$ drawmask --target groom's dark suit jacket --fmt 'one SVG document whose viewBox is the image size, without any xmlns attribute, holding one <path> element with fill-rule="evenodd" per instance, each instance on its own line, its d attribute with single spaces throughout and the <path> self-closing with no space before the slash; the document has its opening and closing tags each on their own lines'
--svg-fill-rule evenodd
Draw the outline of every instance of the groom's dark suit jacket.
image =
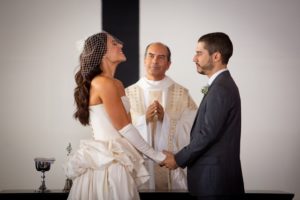
<svg viewBox="0 0 300 200">
<path fill-rule="evenodd" d="M 190 193 L 197 196 L 224 195 L 244 194 L 244 187 L 240 159 L 241 116 L 241 107 L 239 91 L 229 72 L 225 71 L 218 75 L 209 88 L 208 92 L 203 98 L 198 110 L 191 132 L 190 144 L 185 147 L 175 155 L 175 159 L 178 165 L 183 168 L 187 167 L 187 172 L 188 188 Z"/>
</svg>

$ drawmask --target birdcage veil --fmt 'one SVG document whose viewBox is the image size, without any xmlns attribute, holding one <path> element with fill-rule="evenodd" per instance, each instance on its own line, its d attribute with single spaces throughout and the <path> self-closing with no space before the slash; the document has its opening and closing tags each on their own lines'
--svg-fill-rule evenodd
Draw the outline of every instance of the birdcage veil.
<svg viewBox="0 0 300 200">
<path fill-rule="evenodd" d="M 86 79 L 89 73 L 99 67 L 100 67 L 100 64 L 103 57 L 107 51 L 107 41 L 108 35 L 112 36 L 117 43 L 122 44 L 124 43 L 121 41 L 116 37 L 104 31 L 103 31 L 99 33 L 97 33 L 87 38 L 84 42 L 83 48 L 82 52 L 80 56 L 80 68 L 82 76 Z"/>
<path fill-rule="evenodd" d="M 80 56 L 80 68 L 83 78 L 86 78 L 91 71 L 95 70 L 95 68 L 99 68 L 100 64 L 101 61 L 103 57 L 107 50 L 107 34 L 106 32 L 103 32 L 92 35 L 85 40 L 83 50 Z"/>
</svg>

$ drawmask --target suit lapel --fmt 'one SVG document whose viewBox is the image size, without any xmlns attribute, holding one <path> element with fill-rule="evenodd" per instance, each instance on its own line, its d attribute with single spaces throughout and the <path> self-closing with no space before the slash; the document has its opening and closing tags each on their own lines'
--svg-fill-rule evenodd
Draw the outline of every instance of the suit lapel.
<svg viewBox="0 0 300 200">
<path fill-rule="evenodd" d="M 200 103 L 197 113 L 195 118 L 191 129 L 191 133 L 192 133 L 195 125 L 197 121 L 200 114 L 201 109 L 204 105 L 205 106 L 207 100 L 206 99 L 206 98 L 209 94 L 210 91 L 216 82 L 220 81 L 218 80 L 220 79 L 224 76 L 229 76 L 230 78 L 230 73 L 229 71 L 225 71 L 223 72 L 216 77 L 216 78 L 210 86 L 209 86 L 207 94 L 204 95 Z"/>
<path fill-rule="evenodd" d="M 206 102 L 206 98 L 207 94 L 205 95 L 204 95 L 200 103 L 199 107 L 197 111 L 197 113 L 192 126 L 191 131 L 192 132 L 196 123 L 198 120 L 199 114 L 200 116 L 201 107 L 203 107 Z"/>
</svg>

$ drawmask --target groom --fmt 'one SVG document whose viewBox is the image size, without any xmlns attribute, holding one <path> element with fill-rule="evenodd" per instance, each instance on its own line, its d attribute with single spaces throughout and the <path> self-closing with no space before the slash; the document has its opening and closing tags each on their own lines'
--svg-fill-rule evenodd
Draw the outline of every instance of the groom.
<svg viewBox="0 0 300 200">
<path fill-rule="evenodd" d="M 205 75 L 209 78 L 208 83 L 209 87 L 208 90 L 203 90 L 204 96 L 197 113 L 190 135 L 190 143 L 174 155 L 170 152 L 165 151 L 167 158 L 163 164 L 170 169 L 176 169 L 178 166 L 182 168 L 187 167 L 187 172 L 188 188 L 190 193 L 198 198 L 207 200 L 214 199 L 218 200 L 221 199 L 243 199 L 244 187 L 241 167 L 240 156 L 241 120 L 241 105 L 239 91 L 227 68 L 227 65 L 233 51 L 233 46 L 229 37 L 226 34 L 219 32 L 203 35 L 198 41 L 196 48 L 196 53 L 193 59 L 196 65 L 198 73 Z"/>
</svg>

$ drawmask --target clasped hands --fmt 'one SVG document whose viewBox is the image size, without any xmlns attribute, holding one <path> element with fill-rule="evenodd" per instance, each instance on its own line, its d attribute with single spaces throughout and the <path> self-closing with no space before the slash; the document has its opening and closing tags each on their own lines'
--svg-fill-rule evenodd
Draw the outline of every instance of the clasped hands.
<svg viewBox="0 0 300 200">
<path fill-rule="evenodd" d="M 147 123 L 152 122 L 156 120 L 163 121 L 164 113 L 164 109 L 162 105 L 156 100 L 147 108 L 146 115 L 146 119 Z"/>
<path fill-rule="evenodd" d="M 146 115 L 146 119 L 147 123 L 150 122 L 152 122 L 156 120 L 163 121 L 164 115 L 164 110 L 162 105 L 156 100 L 147 108 Z M 162 167 L 166 167 L 171 170 L 178 168 L 175 158 L 173 153 L 165 150 L 163 150 L 163 152 L 166 156 L 165 160 L 158 164 Z"/>
<path fill-rule="evenodd" d="M 160 163 L 161 164 L 159 164 L 162 168 L 163 166 L 171 170 L 177 169 L 178 167 L 177 162 L 176 164 L 175 158 L 173 153 L 169 151 L 163 150 L 163 152 L 166 156 L 165 160 Z"/>
</svg>

